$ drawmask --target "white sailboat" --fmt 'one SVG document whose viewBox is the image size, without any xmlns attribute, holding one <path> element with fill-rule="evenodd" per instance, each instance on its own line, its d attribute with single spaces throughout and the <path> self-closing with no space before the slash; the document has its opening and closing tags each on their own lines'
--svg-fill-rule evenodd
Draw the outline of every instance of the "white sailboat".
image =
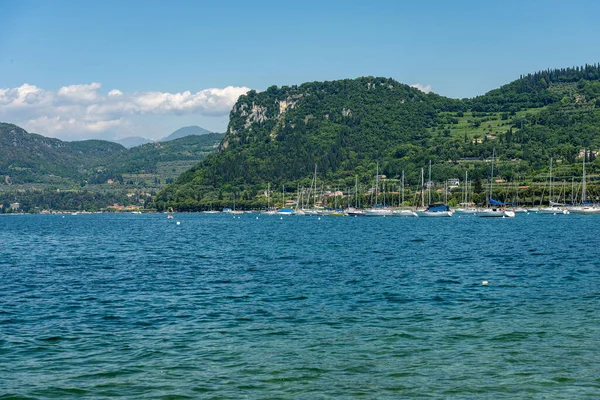
<svg viewBox="0 0 600 400">
<path fill-rule="evenodd" d="M 575 214 L 587 215 L 594 214 L 600 214 L 600 207 L 595 204 L 590 204 L 586 203 L 587 198 L 586 187 L 585 157 L 585 148 L 584 151 L 583 163 L 582 180 L 582 200 L 581 205 L 570 208 L 570 213 Z"/>
<path fill-rule="evenodd" d="M 495 218 L 510 218 L 515 217 L 514 211 L 506 210 L 498 204 L 494 204 L 493 195 L 493 177 L 494 167 L 495 153 L 495 149 L 493 150 L 490 183 L 490 190 L 489 194 L 488 207 L 477 212 L 476 216 L 480 217 Z"/>
<path fill-rule="evenodd" d="M 551 157 L 550 161 L 549 180 L 550 189 L 549 190 L 549 207 L 539 209 L 538 214 L 550 214 L 552 215 L 569 214 L 569 211 L 561 206 L 564 204 L 557 203 L 552 201 L 554 193 L 553 189 L 554 187 L 552 175 L 553 158 Z"/>
<path fill-rule="evenodd" d="M 456 214 L 477 214 L 478 210 L 471 201 L 469 203 L 468 194 L 468 171 L 465 171 L 465 179 L 463 185 L 463 193 L 462 197 L 461 207 L 453 209 Z"/>
<path fill-rule="evenodd" d="M 349 216 L 359 217 L 365 216 L 365 211 L 359 207 L 359 201 L 358 192 L 359 194 L 357 176 L 355 176 L 355 190 L 354 195 L 355 205 L 356 206 L 352 207 L 349 206 L 347 212 Z"/>
<path fill-rule="evenodd" d="M 519 180 L 517 177 L 516 188 L 516 204 L 512 211 L 516 213 L 528 213 L 528 211 L 526 208 L 519 206 Z"/>
<path fill-rule="evenodd" d="M 398 209 L 393 210 L 393 215 L 399 217 L 414 217 L 418 216 L 416 212 L 414 210 L 404 207 L 404 183 L 405 179 L 404 170 L 402 171 L 401 186 L 401 200 L 399 197 L 399 204 Z"/>
<path fill-rule="evenodd" d="M 295 212 L 293 208 L 286 208 L 285 205 L 285 185 L 282 185 L 282 208 L 278 210 L 275 214 L 281 216 L 286 215 L 284 216 L 288 216 L 295 215 Z"/>
<path fill-rule="evenodd" d="M 378 163 L 377 161 L 375 192 L 375 206 L 368 209 L 364 210 L 364 215 L 371 217 L 376 216 L 380 216 L 384 217 L 393 215 L 393 210 L 390 208 L 381 207 L 378 203 L 378 194 L 379 176 Z"/>
<path fill-rule="evenodd" d="M 431 161 L 429 161 L 429 170 L 428 193 L 428 202 L 429 206 L 425 209 L 415 213 L 420 217 L 435 218 L 443 217 L 441 218 L 450 217 L 453 215 L 453 211 L 447 206 L 447 202 L 443 205 L 432 205 L 431 198 L 431 188 L 432 184 L 431 177 Z M 446 189 L 446 198 L 447 196 L 447 187 Z"/>
<path fill-rule="evenodd" d="M 271 210 L 270 203 L 270 184 L 269 182 L 266 197 L 267 195 L 267 210 L 262 212 L 261 214 L 264 215 L 273 215 L 275 214 L 275 210 Z"/>
</svg>

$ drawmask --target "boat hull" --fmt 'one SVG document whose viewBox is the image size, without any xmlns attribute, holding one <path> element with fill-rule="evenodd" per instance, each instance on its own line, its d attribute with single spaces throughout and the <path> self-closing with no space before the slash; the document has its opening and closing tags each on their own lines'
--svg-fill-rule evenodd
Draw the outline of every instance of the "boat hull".
<svg viewBox="0 0 600 400">
<path fill-rule="evenodd" d="M 374 217 L 379 216 L 383 217 L 388 216 L 393 216 L 393 211 L 389 209 L 370 209 L 364 211 L 364 215 L 370 217 Z"/>
<path fill-rule="evenodd" d="M 549 208 L 544 208 L 539 210 L 538 213 L 539 214 L 549 214 L 554 215 L 565 214 L 569 214 L 569 211 L 565 209 L 559 208 L 555 208 L 551 207 Z"/>
<path fill-rule="evenodd" d="M 600 207 L 574 207 L 569 210 L 571 214 L 585 215 L 600 214 Z"/>
<path fill-rule="evenodd" d="M 416 217 L 418 216 L 417 213 L 411 210 L 395 210 L 393 213 L 394 216 L 399 217 Z"/>
<path fill-rule="evenodd" d="M 492 209 L 488 210 L 483 210 L 479 211 L 476 215 L 477 217 L 490 218 L 513 218 L 515 217 L 515 213 L 514 211 L 502 210 L 497 210 Z"/>
<path fill-rule="evenodd" d="M 418 217 L 435 218 L 439 218 L 452 217 L 453 213 L 452 211 L 417 211 L 416 213 Z"/>
</svg>

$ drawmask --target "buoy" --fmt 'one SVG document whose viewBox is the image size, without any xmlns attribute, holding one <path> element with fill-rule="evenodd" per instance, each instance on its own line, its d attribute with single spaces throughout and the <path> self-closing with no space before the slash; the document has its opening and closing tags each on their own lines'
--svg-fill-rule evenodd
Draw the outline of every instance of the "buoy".
<svg viewBox="0 0 600 400">
<path fill-rule="evenodd" d="M 280 220 L 283 220 L 283 217 L 280 217 Z"/>
<path fill-rule="evenodd" d="M 321 217 L 318 217 L 318 220 L 321 220 Z"/>
<path fill-rule="evenodd" d="M 258 220 L 259 218 L 257 215 L 256 219 Z"/>
<path fill-rule="evenodd" d="M 482 285 L 485 285 L 483 286 L 488 285 L 488 281 L 482 281 Z"/>
<path fill-rule="evenodd" d="M 178 222 L 175 224 L 180 225 L 180 221 L 176 221 Z"/>
</svg>

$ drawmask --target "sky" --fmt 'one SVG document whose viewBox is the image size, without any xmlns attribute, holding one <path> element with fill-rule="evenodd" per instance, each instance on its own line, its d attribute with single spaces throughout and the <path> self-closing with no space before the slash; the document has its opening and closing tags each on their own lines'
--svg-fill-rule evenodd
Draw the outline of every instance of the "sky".
<svg viewBox="0 0 600 400">
<path fill-rule="evenodd" d="M 533 71 L 599 62 L 600 1 L 480 1 L 393 1 L 234 1 L 60 1 L 0 0 L 0 121 L 14 123 L 32 132 L 65 140 L 110 139 L 134 136 L 158 139 L 183 126 L 198 125 L 212 131 L 225 132 L 230 110 L 239 96 L 249 90 L 307 82 L 371 76 L 386 77 L 449 97 L 460 98 L 477 96 Z"/>
</svg>

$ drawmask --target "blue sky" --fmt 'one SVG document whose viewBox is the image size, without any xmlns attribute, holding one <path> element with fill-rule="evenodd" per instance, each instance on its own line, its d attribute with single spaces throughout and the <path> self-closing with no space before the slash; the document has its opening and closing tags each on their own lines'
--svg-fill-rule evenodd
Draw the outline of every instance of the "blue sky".
<svg viewBox="0 0 600 400">
<path fill-rule="evenodd" d="M 370 75 L 391 77 L 403 83 L 430 86 L 434 92 L 451 97 L 472 97 L 514 80 L 521 74 L 543 69 L 600 62 L 598 49 L 600 4 L 592 1 L 430 1 L 297 1 L 160 2 L 156 1 L 22 1 L 0 0 L 0 120 L 17 123 L 36 133 L 68 139 L 96 137 L 111 138 L 135 135 L 158 138 L 184 125 L 196 124 L 212 130 L 225 131 L 228 111 L 238 94 L 249 88 L 261 90 L 273 85 L 291 85 L 309 81 L 330 80 Z"/>
</svg>

